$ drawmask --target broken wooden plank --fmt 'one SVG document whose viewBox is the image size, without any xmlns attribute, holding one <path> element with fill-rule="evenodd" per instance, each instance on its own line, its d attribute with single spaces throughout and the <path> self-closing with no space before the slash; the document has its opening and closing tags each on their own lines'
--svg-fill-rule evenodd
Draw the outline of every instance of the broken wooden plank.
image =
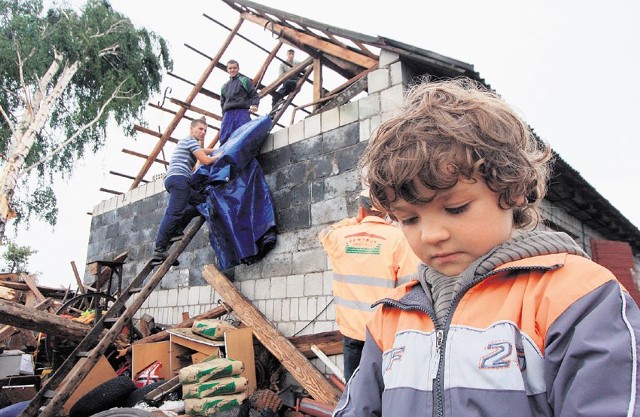
<svg viewBox="0 0 640 417">
<path fill-rule="evenodd" d="M 45 298 L 37 287 L 34 280 L 32 276 L 24 273 L 21 276 L 21 277 L 30 290 L 34 295 L 38 303 L 44 302 Z"/>
<path fill-rule="evenodd" d="M 335 406 L 341 394 L 335 386 L 331 384 L 321 372 L 311 364 L 303 354 L 299 352 L 291 342 L 275 328 L 271 322 L 219 271 L 214 265 L 206 265 L 203 271 L 203 276 L 207 281 L 226 302 L 233 307 L 235 315 L 247 326 L 252 328 L 255 336 L 280 362 L 287 370 L 315 400 Z"/>
<path fill-rule="evenodd" d="M 0 300 L 0 323 L 29 330 L 54 334 L 58 337 L 63 337 L 74 340 L 82 340 L 92 328 L 88 325 L 78 323 L 63 317 L 41 311 L 34 308 L 28 308 L 21 304 L 3 300 Z"/>
<path fill-rule="evenodd" d="M 333 355 L 342 354 L 342 334 L 336 330 L 337 331 L 325 332 L 300 336 L 293 336 L 288 338 L 299 351 L 308 358 L 315 358 L 316 354 L 311 350 L 311 346 L 315 345 L 323 351 L 327 355 Z"/>
</svg>

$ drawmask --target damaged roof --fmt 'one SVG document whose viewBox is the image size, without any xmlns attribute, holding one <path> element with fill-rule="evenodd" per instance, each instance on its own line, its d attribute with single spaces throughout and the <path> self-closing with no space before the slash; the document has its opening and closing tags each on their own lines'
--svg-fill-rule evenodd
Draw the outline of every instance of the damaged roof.
<svg viewBox="0 0 640 417">
<path fill-rule="evenodd" d="M 424 49 L 382 36 L 370 36 L 330 25 L 246 0 L 220 0 L 238 12 L 240 18 L 235 27 L 228 27 L 209 16 L 205 17 L 226 28 L 230 34 L 213 57 L 193 49 L 211 61 L 198 82 L 183 80 L 193 86 L 192 93 L 184 100 L 170 99 L 170 103 L 179 107 L 175 111 L 163 105 L 151 106 L 175 116 L 162 133 L 136 126 L 137 131 L 158 137 L 157 144 L 148 155 L 135 155 L 146 159 L 137 176 L 113 173 L 133 180 L 130 189 L 135 189 L 141 182 L 149 182 L 145 177 L 153 163 L 169 164 L 158 157 L 167 141 L 176 142 L 172 134 L 182 118 L 189 120 L 205 115 L 219 124 L 222 116 L 194 105 L 193 100 L 199 94 L 219 101 L 219 95 L 205 88 L 204 83 L 214 70 L 227 70 L 220 61 L 227 47 L 238 38 L 253 44 L 265 52 L 266 57 L 256 74 L 245 74 L 254 80 L 261 98 L 269 95 L 293 72 L 304 74 L 297 88 L 289 97 L 284 106 L 273 114 L 274 123 L 284 128 L 288 123 L 282 116 L 287 112 L 292 113 L 290 124 L 294 122 L 294 114 L 309 116 L 341 105 L 367 92 L 367 74 L 378 68 L 381 49 L 398 54 L 405 69 L 414 77 L 428 76 L 433 79 L 465 76 L 492 88 L 474 69 L 473 65 Z M 557 153 L 555 167 L 549 186 L 547 200 L 601 234 L 607 239 L 628 242 L 636 253 L 640 253 L 640 230 L 624 216 Z M 305 52 L 309 57 L 281 77 L 268 84 L 263 83 L 265 74 L 271 65 L 279 65 L 277 53 L 288 45 Z M 270 34 L 269 45 L 261 45 L 239 32 L 243 21 L 252 22 Z M 306 90 L 313 99 L 301 106 L 292 102 L 300 92 Z M 341 82 L 331 86 L 323 75 L 325 68 L 341 77 Z M 215 145 L 217 138 L 208 146 Z M 120 192 L 102 190 L 116 194 Z"/>
</svg>

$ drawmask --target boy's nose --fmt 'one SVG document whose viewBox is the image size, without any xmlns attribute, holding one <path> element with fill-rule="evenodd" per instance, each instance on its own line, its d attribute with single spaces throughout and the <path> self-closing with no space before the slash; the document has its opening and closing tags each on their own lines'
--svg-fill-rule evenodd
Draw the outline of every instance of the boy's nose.
<svg viewBox="0 0 640 417">
<path fill-rule="evenodd" d="M 437 222 L 429 221 L 424 221 L 421 230 L 421 240 L 424 244 L 429 245 L 434 245 L 445 240 L 449 237 L 449 233 L 445 227 Z"/>
</svg>

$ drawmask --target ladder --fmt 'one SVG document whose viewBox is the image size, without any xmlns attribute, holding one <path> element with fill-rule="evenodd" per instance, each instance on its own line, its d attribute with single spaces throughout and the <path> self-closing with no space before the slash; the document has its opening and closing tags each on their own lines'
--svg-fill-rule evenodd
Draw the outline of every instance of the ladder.
<svg viewBox="0 0 640 417">
<path fill-rule="evenodd" d="M 116 339 L 126 325 L 166 274 L 173 263 L 194 237 L 205 221 L 204 217 L 198 216 L 185 232 L 184 236 L 170 252 L 168 257 L 159 267 L 144 286 L 140 287 L 154 267 L 149 261 L 127 287 L 108 310 L 67 358 L 53 374 L 21 413 L 18 417 L 54 417 L 98 361 L 100 357 Z M 63 388 L 56 392 L 56 390 L 81 357 L 87 357 L 86 361 L 71 374 Z M 124 307 L 134 293 L 138 293 L 131 303 L 117 319 L 113 317 Z M 115 321 L 102 339 L 96 344 L 104 328 L 106 323 Z"/>
</svg>

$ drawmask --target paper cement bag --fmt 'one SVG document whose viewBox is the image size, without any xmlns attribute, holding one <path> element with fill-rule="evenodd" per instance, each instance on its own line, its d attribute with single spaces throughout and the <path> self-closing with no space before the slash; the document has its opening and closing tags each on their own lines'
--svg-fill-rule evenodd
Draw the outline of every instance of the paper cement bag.
<svg viewBox="0 0 640 417">
<path fill-rule="evenodd" d="M 245 391 L 248 386 L 248 380 L 241 376 L 232 376 L 215 379 L 212 379 L 204 382 L 193 384 L 186 384 L 182 386 L 183 394 L 183 398 L 202 398 L 220 395 L 233 394 Z"/>
<path fill-rule="evenodd" d="M 240 375 L 244 369 L 244 365 L 241 361 L 225 358 L 217 358 L 212 360 L 199 363 L 180 369 L 179 374 L 179 379 L 182 384 L 198 383 L 213 379 L 236 375 Z"/>
<path fill-rule="evenodd" d="M 227 331 L 236 329 L 230 322 L 222 320 L 214 319 L 203 319 L 201 320 L 195 320 L 192 326 L 192 331 L 196 334 L 198 334 L 209 339 L 216 340 L 224 340 L 224 333 Z"/>
<path fill-rule="evenodd" d="M 191 398 L 189 399 L 184 399 L 185 408 L 185 412 L 190 415 L 197 416 L 214 416 L 217 412 L 225 411 L 237 406 L 241 405 L 243 401 L 248 397 L 246 392 L 236 394 L 215 396 L 198 399 Z"/>
</svg>

